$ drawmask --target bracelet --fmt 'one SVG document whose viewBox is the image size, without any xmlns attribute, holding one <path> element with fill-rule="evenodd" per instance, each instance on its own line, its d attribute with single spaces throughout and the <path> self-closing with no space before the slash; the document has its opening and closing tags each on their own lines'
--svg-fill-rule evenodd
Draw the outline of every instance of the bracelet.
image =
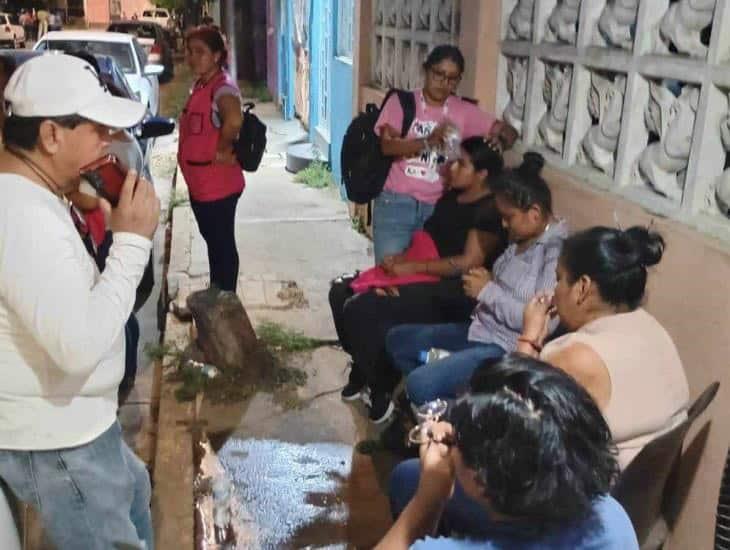
<svg viewBox="0 0 730 550">
<path fill-rule="evenodd" d="M 520 336 L 516 341 L 521 342 L 529 344 L 535 351 L 539 353 L 543 350 L 543 346 L 539 344 L 535 341 L 522 336 Z"/>
</svg>

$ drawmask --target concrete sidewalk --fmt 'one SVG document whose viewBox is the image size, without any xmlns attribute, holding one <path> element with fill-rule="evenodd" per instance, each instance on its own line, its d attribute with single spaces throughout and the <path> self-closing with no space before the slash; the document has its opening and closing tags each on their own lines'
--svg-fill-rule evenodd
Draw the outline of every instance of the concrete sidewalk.
<svg viewBox="0 0 730 550">
<path fill-rule="evenodd" d="M 259 393 L 240 406 L 215 406 L 204 400 L 199 414 L 209 435 L 227 434 L 219 457 L 235 485 L 250 548 L 373 546 L 390 524 L 384 486 L 390 466 L 354 451 L 354 443 L 373 436 L 363 406 L 343 404 L 338 393 L 347 380 L 347 355 L 334 346 L 295 356 L 293 365 L 307 372 L 307 384 L 297 391 L 301 407 L 287 408 L 268 393 Z M 266 319 L 316 338 L 336 340 L 328 302 L 329 281 L 340 274 L 373 264 L 370 241 L 353 230 L 346 203 L 341 200 L 338 189 L 316 190 L 293 182 L 293 176 L 284 170 L 286 144 L 306 137 L 297 121 L 284 122 L 272 104 L 258 107 L 257 112 L 268 126 L 269 143 L 262 165 L 255 174 L 246 174 L 247 184 L 236 214 L 236 231 L 240 260 L 239 294 L 255 327 Z M 188 204 L 174 209 L 172 251 L 167 281 L 171 295 L 180 306 L 191 292 L 208 286 L 207 251 Z M 186 450 L 175 443 L 175 438 L 161 434 L 163 441 L 158 451 L 156 468 L 175 468 Z M 168 340 L 186 340 L 187 329 L 168 315 Z M 174 491 L 174 480 L 165 483 L 165 472 L 156 471 L 157 491 Z M 177 512 L 159 510 L 168 525 L 156 526 L 164 536 L 173 536 L 169 523 Z M 179 429 L 180 421 L 172 422 L 161 409 L 160 431 Z M 167 402 L 170 409 L 186 415 L 185 406 Z M 184 184 L 178 176 L 177 201 L 184 193 Z M 186 477 L 189 472 L 175 472 L 170 478 Z M 164 387 L 161 407 L 166 408 Z"/>
</svg>

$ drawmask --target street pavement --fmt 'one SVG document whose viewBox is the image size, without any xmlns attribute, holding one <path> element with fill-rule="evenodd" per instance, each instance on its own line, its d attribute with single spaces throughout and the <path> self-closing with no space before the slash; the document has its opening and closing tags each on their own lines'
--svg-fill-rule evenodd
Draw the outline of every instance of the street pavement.
<svg viewBox="0 0 730 550">
<path fill-rule="evenodd" d="M 298 390 L 299 407 L 289 408 L 268 393 L 259 393 L 241 406 L 216 406 L 204 401 L 200 414 L 210 435 L 224 433 L 229 437 L 218 454 L 233 482 L 247 532 L 247 546 L 262 548 L 301 547 L 368 547 L 374 545 L 390 524 L 385 487 L 390 464 L 388 457 L 373 458 L 354 451 L 355 443 L 376 435 L 367 422 L 364 406 L 343 403 L 338 393 L 347 380 L 347 355 L 337 347 L 325 347 L 296 357 L 292 364 L 308 373 L 307 384 Z M 298 121 L 283 121 L 273 104 L 264 104 L 256 110 L 268 127 L 268 148 L 258 172 L 246 175 L 247 185 L 236 213 L 236 234 L 240 260 L 239 294 L 254 326 L 270 320 L 311 337 L 336 340 L 327 297 L 331 278 L 373 264 L 371 242 L 352 229 L 347 206 L 337 188 L 313 189 L 297 183 L 285 169 L 285 146 L 306 137 Z M 172 255 L 167 281 L 178 305 L 183 305 L 190 292 L 208 286 L 208 265 L 205 244 L 198 232 L 190 207 L 183 204 L 175 208 Z M 178 174 L 175 203 L 185 194 L 184 183 Z"/>
</svg>

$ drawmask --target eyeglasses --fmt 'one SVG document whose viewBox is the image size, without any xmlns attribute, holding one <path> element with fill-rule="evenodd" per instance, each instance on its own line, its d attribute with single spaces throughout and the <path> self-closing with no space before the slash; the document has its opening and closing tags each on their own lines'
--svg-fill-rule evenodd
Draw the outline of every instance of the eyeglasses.
<svg viewBox="0 0 730 550">
<path fill-rule="evenodd" d="M 449 75 L 446 73 L 436 69 L 431 68 L 430 71 L 433 79 L 436 83 L 441 84 L 446 83 L 450 86 L 454 86 L 459 84 L 461 80 L 462 76 L 461 74 L 455 75 Z"/>
</svg>

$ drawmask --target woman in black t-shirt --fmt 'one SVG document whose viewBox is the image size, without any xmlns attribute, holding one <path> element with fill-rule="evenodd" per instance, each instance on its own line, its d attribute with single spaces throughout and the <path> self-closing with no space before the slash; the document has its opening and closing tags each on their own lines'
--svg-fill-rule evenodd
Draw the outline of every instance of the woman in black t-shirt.
<svg viewBox="0 0 730 550">
<path fill-rule="evenodd" d="M 370 388 L 370 419 L 378 424 L 387 420 L 391 413 L 390 394 L 399 377 L 388 363 L 384 348 L 386 332 L 395 325 L 412 322 L 433 323 L 466 320 L 474 306 L 473 301 L 464 295 L 460 276 L 473 267 L 490 266 L 504 249 L 506 240 L 488 183 L 488 178 L 499 174 L 504 166 L 501 156 L 480 136 L 463 141 L 461 158 L 450 167 L 447 193 L 440 199 L 424 228 L 438 249 L 440 259 L 425 261 L 408 261 L 404 255 L 386 257 L 382 266 L 393 277 L 419 273 L 440 277 L 440 282 L 413 284 L 371 291 L 355 295 L 349 287 L 353 277 L 343 277 L 333 282 L 330 292 L 330 302 L 339 339 L 343 347 L 352 357 L 352 367 L 348 383 L 342 391 L 342 398 L 349 401 L 367 396 L 363 389 Z"/>
</svg>

